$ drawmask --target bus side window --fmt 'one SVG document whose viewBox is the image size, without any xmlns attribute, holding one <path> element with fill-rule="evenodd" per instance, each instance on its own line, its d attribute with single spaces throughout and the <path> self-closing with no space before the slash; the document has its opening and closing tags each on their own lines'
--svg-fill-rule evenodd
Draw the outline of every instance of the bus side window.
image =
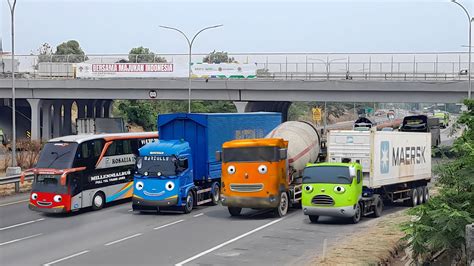
<svg viewBox="0 0 474 266">
<path fill-rule="evenodd" d="M 122 147 L 123 149 L 123 154 L 129 154 L 133 153 L 131 142 L 130 140 L 124 140 L 122 141 L 123 145 Z"/>
</svg>

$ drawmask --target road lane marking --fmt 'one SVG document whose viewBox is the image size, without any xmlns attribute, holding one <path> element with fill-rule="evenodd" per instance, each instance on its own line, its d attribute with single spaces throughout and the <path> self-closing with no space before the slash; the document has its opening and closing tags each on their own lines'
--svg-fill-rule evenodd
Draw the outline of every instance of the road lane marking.
<svg viewBox="0 0 474 266">
<path fill-rule="evenodd" d="M 142 233 L 138 233 L 133 235 L 114 241 L 104 244 L 106 246 L 112 245 L 126 240 L 142 235 Z"/>
<path fill-rule="evenodd" d="M 90 250 L 84 250 L 84 251 L 77 253 L 71 255 L 60 259 L 56 260 L 55 261 L 44 264 L 42 265 L 44 266 L 48 266 L 65 260 L 78 256 L 82 255 L 86 253 L 90 252 Z"/>
<path fill-rule="evenodd" d="M 157 227 L 153 228 L 153 230 L 156 230 L 161 229 L 175 224 L 185 221 L 183 220 L 180 220 L 167 224 Z"/>
<path fill-rule="evenodd" d="M 234 242 L 247 236 L 257 232 L 267 227 L 279 222 L 283 220 L 285 218 L 280 218 L 278 219 L 273 221 L 259 227 L 241 235 L 225 242 L 212 248 L 195 255 L 195 256 L 189 258 L 174 265 L 176 266 L 180 266 L 203 256 L 207 254 L 223 247 Z"/>
<path fill-rule="evenodd" d="M 128 212 L 132 212 L 133 210 L 134 209 L 130 209 L 129 211 L 128 209 Z"/>
<path fill-rule="evenodd" d="M 194 217 L 198 217 L 203 215 L 205 213 L 200 213 L 193 216 Z"/>
<path fill-rule="evenodd" d="M 39 218 L 41 219 L 38 219 L 30 221 L 17 224 L 1 228 L 0 227 L 0 231 L 6 230 L 9 229 L 16 227 L 25 225 L 41 221 L 46 220 L 43 218 Z"/>
<path fill-rule="evenodd" d="M 11 205 L 24 202 L 28 202 L 29 201 L 29 197 L 28 199 L 17 201 L 7 203 L 1 204 L 0 203 L 0 207 L 8 206 Z"/>
<path fill-rule="evenodd" d="M 37 234 L 21 238 L 5 242 L 1 243 L 0 242 L 0 246 L 6 245 L 9 244 L 20 241 L 36 237 L 42 235 L 42 233 L 38 233 L 40 234 Z"/>
</svg>

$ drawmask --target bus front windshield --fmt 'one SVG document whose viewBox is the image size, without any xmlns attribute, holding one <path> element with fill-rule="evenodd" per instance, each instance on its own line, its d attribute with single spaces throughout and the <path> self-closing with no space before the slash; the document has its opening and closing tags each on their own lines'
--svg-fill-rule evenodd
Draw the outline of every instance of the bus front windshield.
<svg viewBox="0 0 474 266">
<path fill-rule="evenodd" d="M 256 147 L 230 148 L 223 149 L 223 162 L 274 162 L 279 161 L 279 147 L 271 146 L 272 147 L 258 146 Z"/>
<path fill-rule="evenodd" d="M 160 176 L 164 177 L 177 175 L 178 170 L 177 163 L 177 158 L 174 156 L 144 156 L 138 158 L 136 166 L 138 174 L 151 177 L 155 177 Z"/>
<path fill-rule="evenodd" d="M 36 166 L 38 168 L 66 169 L 72 167 L 78 144 L 73 142 L 49 142 L 51 143 L 46 143 L 41 152 Z"/>
<path fill-rule="evenodd" d="M 352 179 L 350 176 L 349 167 L 331 166 L 318 166 L 316 167 L 308 167 L 304 169 L 303 176 L 303 183 L 316 183 L 337 184 L 352 184 Z"/>
</svg>

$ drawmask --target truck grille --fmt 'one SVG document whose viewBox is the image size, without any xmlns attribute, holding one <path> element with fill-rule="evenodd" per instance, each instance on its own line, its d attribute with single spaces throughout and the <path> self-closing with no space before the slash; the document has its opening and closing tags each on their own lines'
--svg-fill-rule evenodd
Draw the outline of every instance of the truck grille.
<svg viewBox="0 0 474 266">
<path fill-rule="evenodd" d="M 262 190 L 263 188 L 263 184 L 230 184 L 230 188 L 232 191 L 239 192 L 257 192 Z"/>
<path fill-rule="evenodd" d="M 317 205 L 323 205 L 330 206 L 334 205 L 334 201 L 330 196 L 324 195 L 318 195 L 312 198 L 312 204 Z"/>
</svg>

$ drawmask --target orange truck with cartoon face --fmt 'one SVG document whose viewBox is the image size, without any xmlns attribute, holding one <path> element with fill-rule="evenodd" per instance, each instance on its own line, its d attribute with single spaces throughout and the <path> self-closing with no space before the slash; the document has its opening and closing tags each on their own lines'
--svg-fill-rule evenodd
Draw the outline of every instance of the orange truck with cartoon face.
<svg viewBox="0 0 474 266">
<path fill-rule="evenodd" d="M 228 207 L 229 213 L 233 216 L 240 215 L 242 208 L 267 209 L 273 209 L 278 217 L 285 216 L 290 205 L 301 203 L 301 172 L 306 164 L 317 160 L 319 153 L 319 135 L 313 126 L 304 122 L 291 121 L 282 124 L 267 135 L 266 138 L 235 140 L 223 143 L 222 151 L 216 155 L 222 160 L 221 199 L 222 205 Z"/>
</svg>

